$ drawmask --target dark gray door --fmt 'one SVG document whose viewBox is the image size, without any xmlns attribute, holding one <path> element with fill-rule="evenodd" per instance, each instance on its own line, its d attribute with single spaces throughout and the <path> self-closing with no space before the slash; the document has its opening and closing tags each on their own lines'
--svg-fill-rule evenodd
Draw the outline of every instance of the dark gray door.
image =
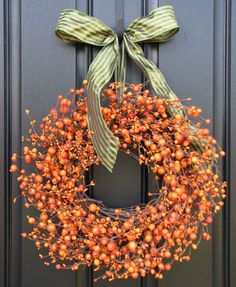
<svg viewBox="0 0 236 287">
<path fill-rule="evenodd" d="M 236 83 L 235 79 L 236 71 L 236 1 L 224 0 L 165 0 L 86 0 L 0 0 L 0 134 L 0 186 L 0 287 L 76 287 L 103 286 L 190 287 L 236 287 L 236 254 L 234 246 L 236 239 L 236 186 L 234 173 L 236 169 L 236 131 L 235 127 L 236 117 Z M 181 28 L 179 33 L 167 43 L 159 45 L 155 44 L 145 44 L 145 54 L 160 67 L 170 85 L 179 97 L 184 98 L 192 97 L 194 103 L 205 109 L 205 116 L 214 119 L 212 131 L 227 152 L 227 158 L 222 164 L 224 177 L 229 181 L 228 200 L 225 208 L 217 217 L 212 229 L 213 237 L 212 242 L 203 242 L 198 250 L 194 252 L 190 263 L 176 264 L 161 282 L 149 277 L 145 279 L 109 282 L 103 281 L 93 284 L 93 271 L 86 269 L 78 272 L 66 271 L 57 271 L 52 267 L 45 267 L 39 258 L 33 243 L 20 238 L 21 231 L 28 228 L 25 220 L 26 210 L 19 204 L 12 206 L 12 197 L 19 195 L 16 180 L 8 174 L 10 153 L 20 151 L 19 137 L 28 129 L 28 122 L 24 114 L 24 109 L 29 107 L 36 119 L 40 119 L 55 102 L 58 94 L 64 94 L 72 87 L 79 86 L 85 77 L 87 69 L 97 50 L 91 47 L 63 43 L 53 34 L 61 8 L 75 8 L 101 19 L 116 31 L 117 27 L 117 5 L 119 1 L 124 3 L 124 26 L 128 25 L 131 20 L 147 13 L 155 7 L 168 4 L 173 5 Z M 125 206 L 145 200 L 147 192 L 152 188 L 153 183 L 147 172 L 131 159 L 120 154 L 114 173 L 109 175 L 102 166 L 92 171 L 90 175 L 96 182 L 94 196 L 105 201 L 110 206 Z M 131 61 L 128 66 L 128 82 L 141 82 L 144 77 Z"/>
</svg>

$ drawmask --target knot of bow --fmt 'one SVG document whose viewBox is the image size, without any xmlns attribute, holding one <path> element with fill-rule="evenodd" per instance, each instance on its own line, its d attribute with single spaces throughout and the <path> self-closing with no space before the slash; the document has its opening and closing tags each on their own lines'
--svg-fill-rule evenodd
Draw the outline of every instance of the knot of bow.
<svg viewBox="0 0 236 287">
<path fill-rule="evenodd" d="M 107 126 L 101 114 L 100 95 L 103 88 L 110 80 L 115 73 L 115 80 L 121 82 L 121 88 L 124 84 L 125 80 L 125 64 L 124 49 L 129 56 L 140 68 L 149 80 L 156 95 L 161 98 L 174 99 L 177 97 L 167 84 L 163 75 L 153 62 L 145 58 L 143 51 L 139 45 L 142 42 L 165 42 L 177 32 L 179 28 L 172 6 L 163 6 L 153 10 L 146 16 L 133 20 L 123 34 L 122 48 L 120 49 L 118 37 L 114 31 L 101 21 L 96 18 L 83 13 L 77 10 L 69 9 L 62 10 L 56 29 L 56 35 L 65 41 L 90 44 L 91 45 L 103 47 L 90 65 L 87 75 L 88 84 L 87 89 L 87 118 L 89 130 L 92 131 L 92 141 L 97 154 L 103 164 L 111 172 L 115 163 L 119 146 L 119 140 L 115 137 Z M 169 110 L 170 114 L 174 114 L 175 110 Z"/>
</svg>

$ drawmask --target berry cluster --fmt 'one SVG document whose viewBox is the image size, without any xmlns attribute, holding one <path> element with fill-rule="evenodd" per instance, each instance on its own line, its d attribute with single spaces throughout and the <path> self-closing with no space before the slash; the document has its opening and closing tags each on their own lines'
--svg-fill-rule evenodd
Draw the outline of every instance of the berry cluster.
<svg viewBox="0 0 236 287">
<path fill-rule="evenodd" d="M 150 199 L 149 203 L 123 208 L 108 208 L 100 201 L 90 198 L 87 193 L 89 186 L 94 186 L 94 181 L 85 183 L 85 172 L 93 165 L 99 165 L 100 161 L 94 149 L 91 139 L 92 135 L 87 127 L 85 86 L 78 90 L 71 90 L 66 97 L 59 96 L 57 104 L 42 121 L 39 132 L 35 130 L 35 121 L 31 121 L 31 125 L 28 138 L 23 138 L 25 145 L 23 159 L 29 167 L 29 171 L 19 168 L 17 154 L 12 155 L 11 172 L 17 172 L 22 196 L 29 211 L 28 221 L 32 226 L 32 231 L 21 235 L 35 241 L 36 247 L 44 252 L 39 256 L 44 259 L 46 265 L 53 263 L 57 269 L 68 269 L 77 270 L 80 265 L 92 266 L 97 270 L 106 267 L 104 273 L 99 277 L 111 280 L 118 278 L 136 278 L 151 273 L 157 278 L 163 278 L 163 272 L 171 269 L 173 262 L 177 261 L 190 260 L 191 249 L 197 249 L 202 238 L 206 240 L 210 239 L 208 227 L 213 221 L 213 214 L 219 211 L 222 206 L 225 195 L 226 183 L 221 182 L 217 161 L 224 153 L 202 123 L 210 124 L 210 120 L 201 118 L 201 109 L 194 106 L 186 106 L 179 100 L 164 100 L 152 95 L 140 85 L 131 85 L 125 88 L 121 103 L 117 101 L 119 90 L 119 83 L 113 83 L 103 91 L 104 104 L 101 110 L 106 123 L 120 142 L 120 150 L 137 159 L 140 165 L 146 165 L 155 176 L 156 188 L 155 193 L 149 193 Z M 183 113 L 170 117 L 167 110 L 171 108 L 176 110 L 181 109 Z M 196 142 L 201 143 L 201 152 L 193 147 Z"/>
</svg>

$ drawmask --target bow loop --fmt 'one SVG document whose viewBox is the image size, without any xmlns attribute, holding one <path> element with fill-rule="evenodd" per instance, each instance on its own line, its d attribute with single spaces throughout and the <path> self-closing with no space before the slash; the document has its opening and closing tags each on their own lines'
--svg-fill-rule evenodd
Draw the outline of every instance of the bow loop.
<svg viewBox="0 0 236 287">
<path fill-rule="evenodd" d="M 168 40 L 175 34 L 178 32 L 179 28 L 174 12 L 173 7 L 171 6 L 162 6 L 164 7 L 159 7 L 153 10 L 146 16 L 138 18 L 132 21 L 124 33 L 130 38 L 130 40 L 136 43 L 139 42 L 143 42 L 147 41 L 152 42 L 164 42 Z"/>
<path fill-rule="evenodd" d="M 115 41 L 116 35 L 111 28 L 110 28 L 103 22 L 96 18 L 83 13 L 78 10 L 70 9 L 65 9 L 61 11 L 61 13 L 56 28 L 56 35 L 60 38 L 65 41 L 72 42 L 85 43 L 97 46 L 104 46 L 114 41 Z"/>
</svg>

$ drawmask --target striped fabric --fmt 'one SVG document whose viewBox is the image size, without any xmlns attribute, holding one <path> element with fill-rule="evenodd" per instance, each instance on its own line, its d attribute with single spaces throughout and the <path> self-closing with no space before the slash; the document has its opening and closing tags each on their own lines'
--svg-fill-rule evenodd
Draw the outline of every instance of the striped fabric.
<svg viewBox="0 0 236 287">
<path fill-rule="evenodd" d="M 167 84 L 162 74 L 155 64 L 145 58 L 142 50 L 138 44 L 142 42 L 165 42 L 176 33 L 179 29 L 172 6 L 164 6 L 154 9 L 149 15 L 134 20 L 124 32 L 122 46 L 120 52 L 118 37 L 109 27 L 99 20 L 77 10 L 69 9 L 62 10 L 56 29 L 56 35 L 65 41 L 84 43 L 103 47 L 91 64 L 87 76 L 88 83 L 87 92 L 87 99 L 88 111 L 87 115 L 89 128 L 92 132 L 92 141 L 95 149 L 103 165 L 111 172 L 115 163 L 119 146 L 119 141 L 112 133 L 105 123 L 102 116 L 100 108 L 100 96 L 102 88 L 110 81 L 115 72 L 115 79 L 123 84 L 125 81 L 125 58 L 124 51 L 126 50 L 128 54 L 140 68 L 149 80 L 157 96 L 161 98 L 174 99 L 177 97 Z M 177 111 L 172 109 L 169 111 L 172 116 Z"/>
</svg>

